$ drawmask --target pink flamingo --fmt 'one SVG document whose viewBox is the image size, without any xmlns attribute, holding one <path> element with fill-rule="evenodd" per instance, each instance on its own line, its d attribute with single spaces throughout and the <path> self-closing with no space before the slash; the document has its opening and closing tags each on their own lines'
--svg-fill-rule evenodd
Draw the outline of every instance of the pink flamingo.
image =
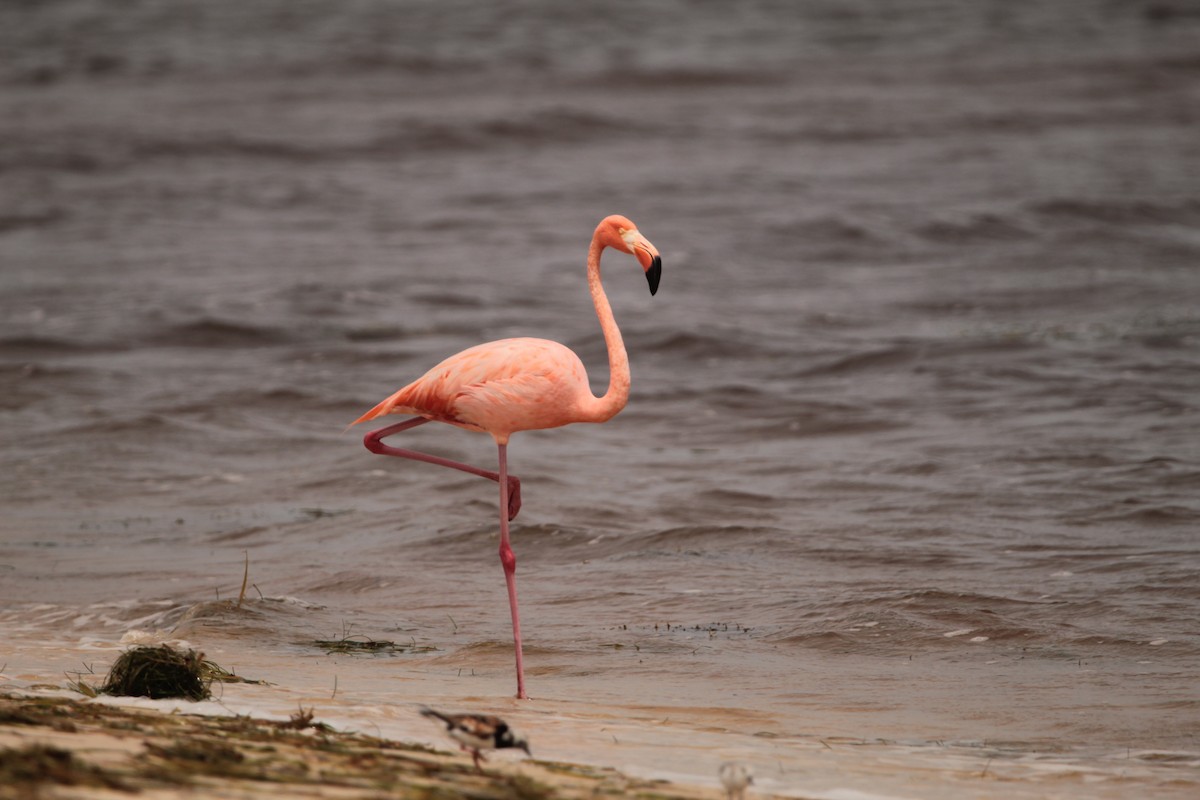
<svg viewBox="0 0 1200 800">
<path fill-rule="evenodd" d="M 659 253 L 629 219 L 615 214 L 602 220 L 595 230 L 589 250 L 587 265 L 588 284 L 607 347 L 610 372 L 609 386 L 602 398 L 593 396 L 583 363 L 573 351 L 558 342 L 533 338 L 513 338 L 477 345 L 450 357 L 367 412 L 353 424 L 392 414 L 408 414 L 416 417 L 366 434 L 363 444 L 374 453 L 412 459 L 449 467 L 499 482 L 500 493 L 500 559 L 505 573 L 512 619 L 517 675 L 517 697 L 526 700 L 515 572 L 516 560 L 509 541 L 509 521 L 517 517 L 521 504 L 519 479 L 507 473 L 506 452 L 509 436 L 518 431 L 552 428 L 578 422 L 604 423 L 625 408 L 631 386 L 627 353 L 600 279 L 600 257 L 606 246 L 635 256 L 644 270 L 652 296 L 657 290 L 662 268 Z M 433 420 L 492 435 L 498 447 L 498 470 L 494 472 L 436 456 L 388 446 L 381 439 Z"/>
</svg>

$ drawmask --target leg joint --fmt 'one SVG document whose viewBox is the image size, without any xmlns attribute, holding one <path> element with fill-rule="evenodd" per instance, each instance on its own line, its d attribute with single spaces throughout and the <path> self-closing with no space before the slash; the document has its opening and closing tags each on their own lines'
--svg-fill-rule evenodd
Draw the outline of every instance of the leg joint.
<svg viewBox="0 0 1200 800">
<path fill-rule="evenodd" d="M 500 559 L 506 572 L 511 573 L 515 572 L 516 566 L 516 558 L 515 554 L 511 548 L 507 543 L 503 543 L 500 548 L 499 553 Z"/>
</svg>

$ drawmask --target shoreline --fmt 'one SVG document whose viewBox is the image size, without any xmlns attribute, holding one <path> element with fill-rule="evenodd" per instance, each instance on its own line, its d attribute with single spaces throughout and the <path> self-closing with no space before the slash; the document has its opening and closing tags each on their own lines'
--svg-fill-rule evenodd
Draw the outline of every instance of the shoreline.
<svg viewBox="0 0 1200 800">
<path fill-rule="evenodd" d="M 628 777 L 615 769 L 527 758 L 519 761 L 492 757 L 479 774 L 466 754 L 334 729 L 302 710 L 285 722 L 236 715 L 211 716 L 128 707 L 79 699 L 5 693 L 0 694 L 0 799 L 146 796 L 169 799 L 201 795 L 251 799 L 284 797 L 401 798 L 459 797 L 534 800 L 553 797 L 633 796 L 669 800 L 702 800 L 725 797 L 720 790 Z"/>
</svg>

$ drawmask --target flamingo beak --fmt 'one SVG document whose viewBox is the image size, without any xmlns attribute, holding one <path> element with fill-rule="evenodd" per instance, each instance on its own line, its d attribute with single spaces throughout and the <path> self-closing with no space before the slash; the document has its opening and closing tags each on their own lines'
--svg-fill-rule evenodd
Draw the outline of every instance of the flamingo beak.
<svg viewBox="0 0 1200 800">
<path fill-rule="evenodd" d="M 645 271 L 651 294 L 654 295 L 657 291 L 661 275 L 661 258 L 656 248 L 643 236 L 637 230 L 629 230 L 622 234 L 629 251 L 634 254 Z"/>
<path fill-rule="evenodd" d="M 646 275 L 651 295 L 656 294 L 661 275 L 661 256 L 655 255 L 649 268 L 646 269 Z"/>
</svg>

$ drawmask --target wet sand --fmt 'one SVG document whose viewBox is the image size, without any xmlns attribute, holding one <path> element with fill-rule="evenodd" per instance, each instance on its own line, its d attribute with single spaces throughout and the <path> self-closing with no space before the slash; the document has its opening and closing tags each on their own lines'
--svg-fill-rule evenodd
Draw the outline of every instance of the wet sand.
<svg viewBox="0 0 1200 800">
<path fill-rule="evenodd" d="M 755 771 L 754 797 L 780 796 L 824 800 L 963 800 L 969 798 L 1115 800 L 1132 796 L 1194 798 L 1200 764 L 1189 752 L 1147 749 L 1080 748 L 997 740 L 949 740 L 930 743 L 911 739 L 853 737 L 790 726 L 788 713 L 775 718 L 740 704 L 740 688 L 712 684 L 690 695 L 663 678 L 656 693 L 636 677 L 625 682 L 629 697 L 600 697 L 585 691 L 545 691 L 524 702 L 512 698 L 506 651 L 499 646 L 471 655 L 402 653 L 381 657 L 342 654 L 281 656 L 251 641 L 222 635 L 222 617 L 255 615 L 254 606 L 238 611 L 225 601 L 196 607 L 191 632 L 210 658 L 243 678 L 266 682 L 213 684 L 214 699 L 197 703 L 136 698 L 84 698 L 70 688 L 76 680 L 95 686 L 122 648 L 98 640 L 88 647 L 9 642 L 13 659 L 0 674 L 0 748 L 47 743 L 106 770 L 112 779 L 136 785 L 154 796 L 176 797 L 182 786 L 161 778 L 164 755 L 184 740 L 204 743 L 186 759 L 194 796 L 258 798 L 277 795 L 282 777 L 299 782 L 294 796 L 409 796 L 423 787 L 483 797 L 579 796 L 614 792 L 623 796 L 718 797 L 717 768 L 725 760 L 743 761 Z M 449 711 L 477 711 L 499 715 L 530 740 L 532 760 L 513 750 L 492 753 L 487 770 L 495 775 L 482 784 L 439 729 L 417 713 L 425 705 Z M 289 722 L 305 711 L 325 728 L 296 731 Z M 94 786 L 81 794 L 55 786 L 47 797 L 94 797 Z M 45 664 L 76 664 L 55 675 Z M 38 667 L 27 669 L 29 651 L 38 654 Z"/>
</svg>

